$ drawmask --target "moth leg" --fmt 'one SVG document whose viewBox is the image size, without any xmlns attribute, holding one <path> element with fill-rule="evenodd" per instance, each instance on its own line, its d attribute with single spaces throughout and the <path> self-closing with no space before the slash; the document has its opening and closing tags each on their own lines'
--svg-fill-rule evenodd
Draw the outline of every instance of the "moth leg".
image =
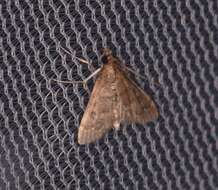
<svg viewBox="0 0 218 190">
<path fill-rule="evenodd" d="M 88 89 L 87 84 L 88 81 L 92 78 L 99 73 L 102 68 L 99 68 L 96 70 L 89 76 L 85 79 L 83 80 L 85 81 L 81 81 L 79 82 L 83 82 L 83 85 L 84 89 L 88 90 L 86 89 Z"/>
<path fill-rule="evenodd" d="M 84 59 L 74 56 L 77 60 L 81 62 L 81 63 L 90 64 L 89 62 Z M 72 53 L 66 49 L 62 47 L 61 48 L 62 50 L 68 54 L 71 55 Z"/>
<path fill-rule="evenodd" d="M 51 80 L 55 81 L 59 83 L 70 84 L 83 84 L 84 89 L 87 89 L 85 90 L 89 89 L 87 87 L 87 83 L 86 79 L 83 81 L 65 81 L 53 79 Z"/>
<path fill-rule="evenodd" d="M 99 68 L 95 71 L 88 77 L 82 81 L 65 81 L 54 79 L 51 80 L 61 83 L 68 84 L 81 84 L 82 83 L 84 88 L 87 90 L 88 89 L 87 86 L 87 82 L 93 77 L 99 73 L 102 68 Z"/>
<path fill-rule="evenodd" d="M 99 73 L 102 68 L 98 68 L 98 69 L 94 71 L 91 75 L 87 77 L 84 81 L 86 81 L 86 82 L 92 78 Z"/>
<path fill-rule="evenodd" d="M 51 79 L 54 81 L 59 83 L 70 84 L 77 84 L 85 82 L 83 81 L 64 81 L 55 79 Z"/>
</svg>

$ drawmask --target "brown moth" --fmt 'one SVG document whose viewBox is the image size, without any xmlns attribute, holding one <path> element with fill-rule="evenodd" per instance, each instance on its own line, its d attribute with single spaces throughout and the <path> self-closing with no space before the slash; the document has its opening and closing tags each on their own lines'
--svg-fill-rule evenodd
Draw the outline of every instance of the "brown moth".
<svg viewBox="0 0 218 190">
<path fill-rule="evenodd" d="M 113 128 L 119 129 L 120 125 L 123 121 L 130 123 L 139 123 L 144 124 L 148 122 L 153 120 L 158 117 L 158 112 L 156 107 L 154 103 L 148 95 L 141 89 L 136 85 L 136 83 L 129 78 L 125 70 L 121 68 L 121 64 L 119 60 L 113 56 L 111 51 L 107 49 L 103 49 L 103 55 L 106 60 L 106 62 L 103 66 L 99 71 L 97 75 L 96 81 L 91 96 L 84 114 L 79 128 L 78 137 L 78 144 L 87 144 L 95 141 L 99 139 L 109 130 Z"/>
</svg>

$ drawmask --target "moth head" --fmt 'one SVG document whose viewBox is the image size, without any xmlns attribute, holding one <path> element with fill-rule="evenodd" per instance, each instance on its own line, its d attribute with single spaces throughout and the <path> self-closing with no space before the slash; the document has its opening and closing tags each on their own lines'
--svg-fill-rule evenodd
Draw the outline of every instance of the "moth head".
<svg viewBox="0 0 218 190">
<path fill-rule="evenodd" d="M 112 51 L 110 49 L 106 48 L 105 47 L 102 51 L 103 56 L 106 56 L 107 57 L 112 55 Z"/>
<path fill-rule="evenodd" d="M 112 61 L 113 57 L 112 52 L 110 49 L 106 48 L 105 47 L 102 51 L 102 61 L 104 64 L 109 62 Z"/>
</svg>

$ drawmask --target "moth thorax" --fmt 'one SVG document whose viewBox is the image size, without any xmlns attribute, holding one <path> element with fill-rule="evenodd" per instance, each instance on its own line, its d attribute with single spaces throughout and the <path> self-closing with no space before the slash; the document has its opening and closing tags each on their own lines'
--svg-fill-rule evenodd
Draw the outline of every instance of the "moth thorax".
<svg viewBox="0 0 218 190">
<path fill-rule="evenodd" d="M 116 78 L 115 73 L 113 66 L 109 64 L 110 65 L 104 65 L 105 73 L 104 71 L 105 75 L 105 78 L 107 81 L 112 83 L 115 82 Z"/>
</svg>

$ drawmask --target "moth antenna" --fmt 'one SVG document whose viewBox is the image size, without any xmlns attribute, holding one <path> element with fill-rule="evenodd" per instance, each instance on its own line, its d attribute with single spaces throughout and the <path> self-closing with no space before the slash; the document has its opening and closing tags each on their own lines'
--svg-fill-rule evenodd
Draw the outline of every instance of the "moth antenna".
<svg viewBox="0 0 218 190">
<path fill-rule="evenodd" d="M 84 81 L 65 81 L 54 79 L 50 79 L 52 80 L 59 83 L 70 84 L 75 84 L 84 83 Z"/>
<path fill-rule="evenodd" d="M 87 87 L 87 82 L 92 78 L 99 73 L 102 68 L 98 68 L 97 70 L 92 73 L 92 74 L 82 81 L 64 81 L 55 79 L 51 79 L 54 81 L 59 83 L 70 84 L 81 84 L 82 83 L 85 89 L 89 89 Z"/>
<path fill-rule="evenodd" d="M 80 58 L 76 56 L 74 56 L 77 60 L 81 62 L 81 63 L 90 64 L 87 60 Z M 66 49 L 62 47 L 60 48 L 66 53 L 70 55 L 72 55 L 72 53 Z"/>
<path fill-rule="evenodd" d="M 85 81 L 87 81 L 94 77 L 96 75 L 101 71 L 102 67 L 99 68 L 93 72 L 90 76 L 85 79 Z"/>
</svg>

